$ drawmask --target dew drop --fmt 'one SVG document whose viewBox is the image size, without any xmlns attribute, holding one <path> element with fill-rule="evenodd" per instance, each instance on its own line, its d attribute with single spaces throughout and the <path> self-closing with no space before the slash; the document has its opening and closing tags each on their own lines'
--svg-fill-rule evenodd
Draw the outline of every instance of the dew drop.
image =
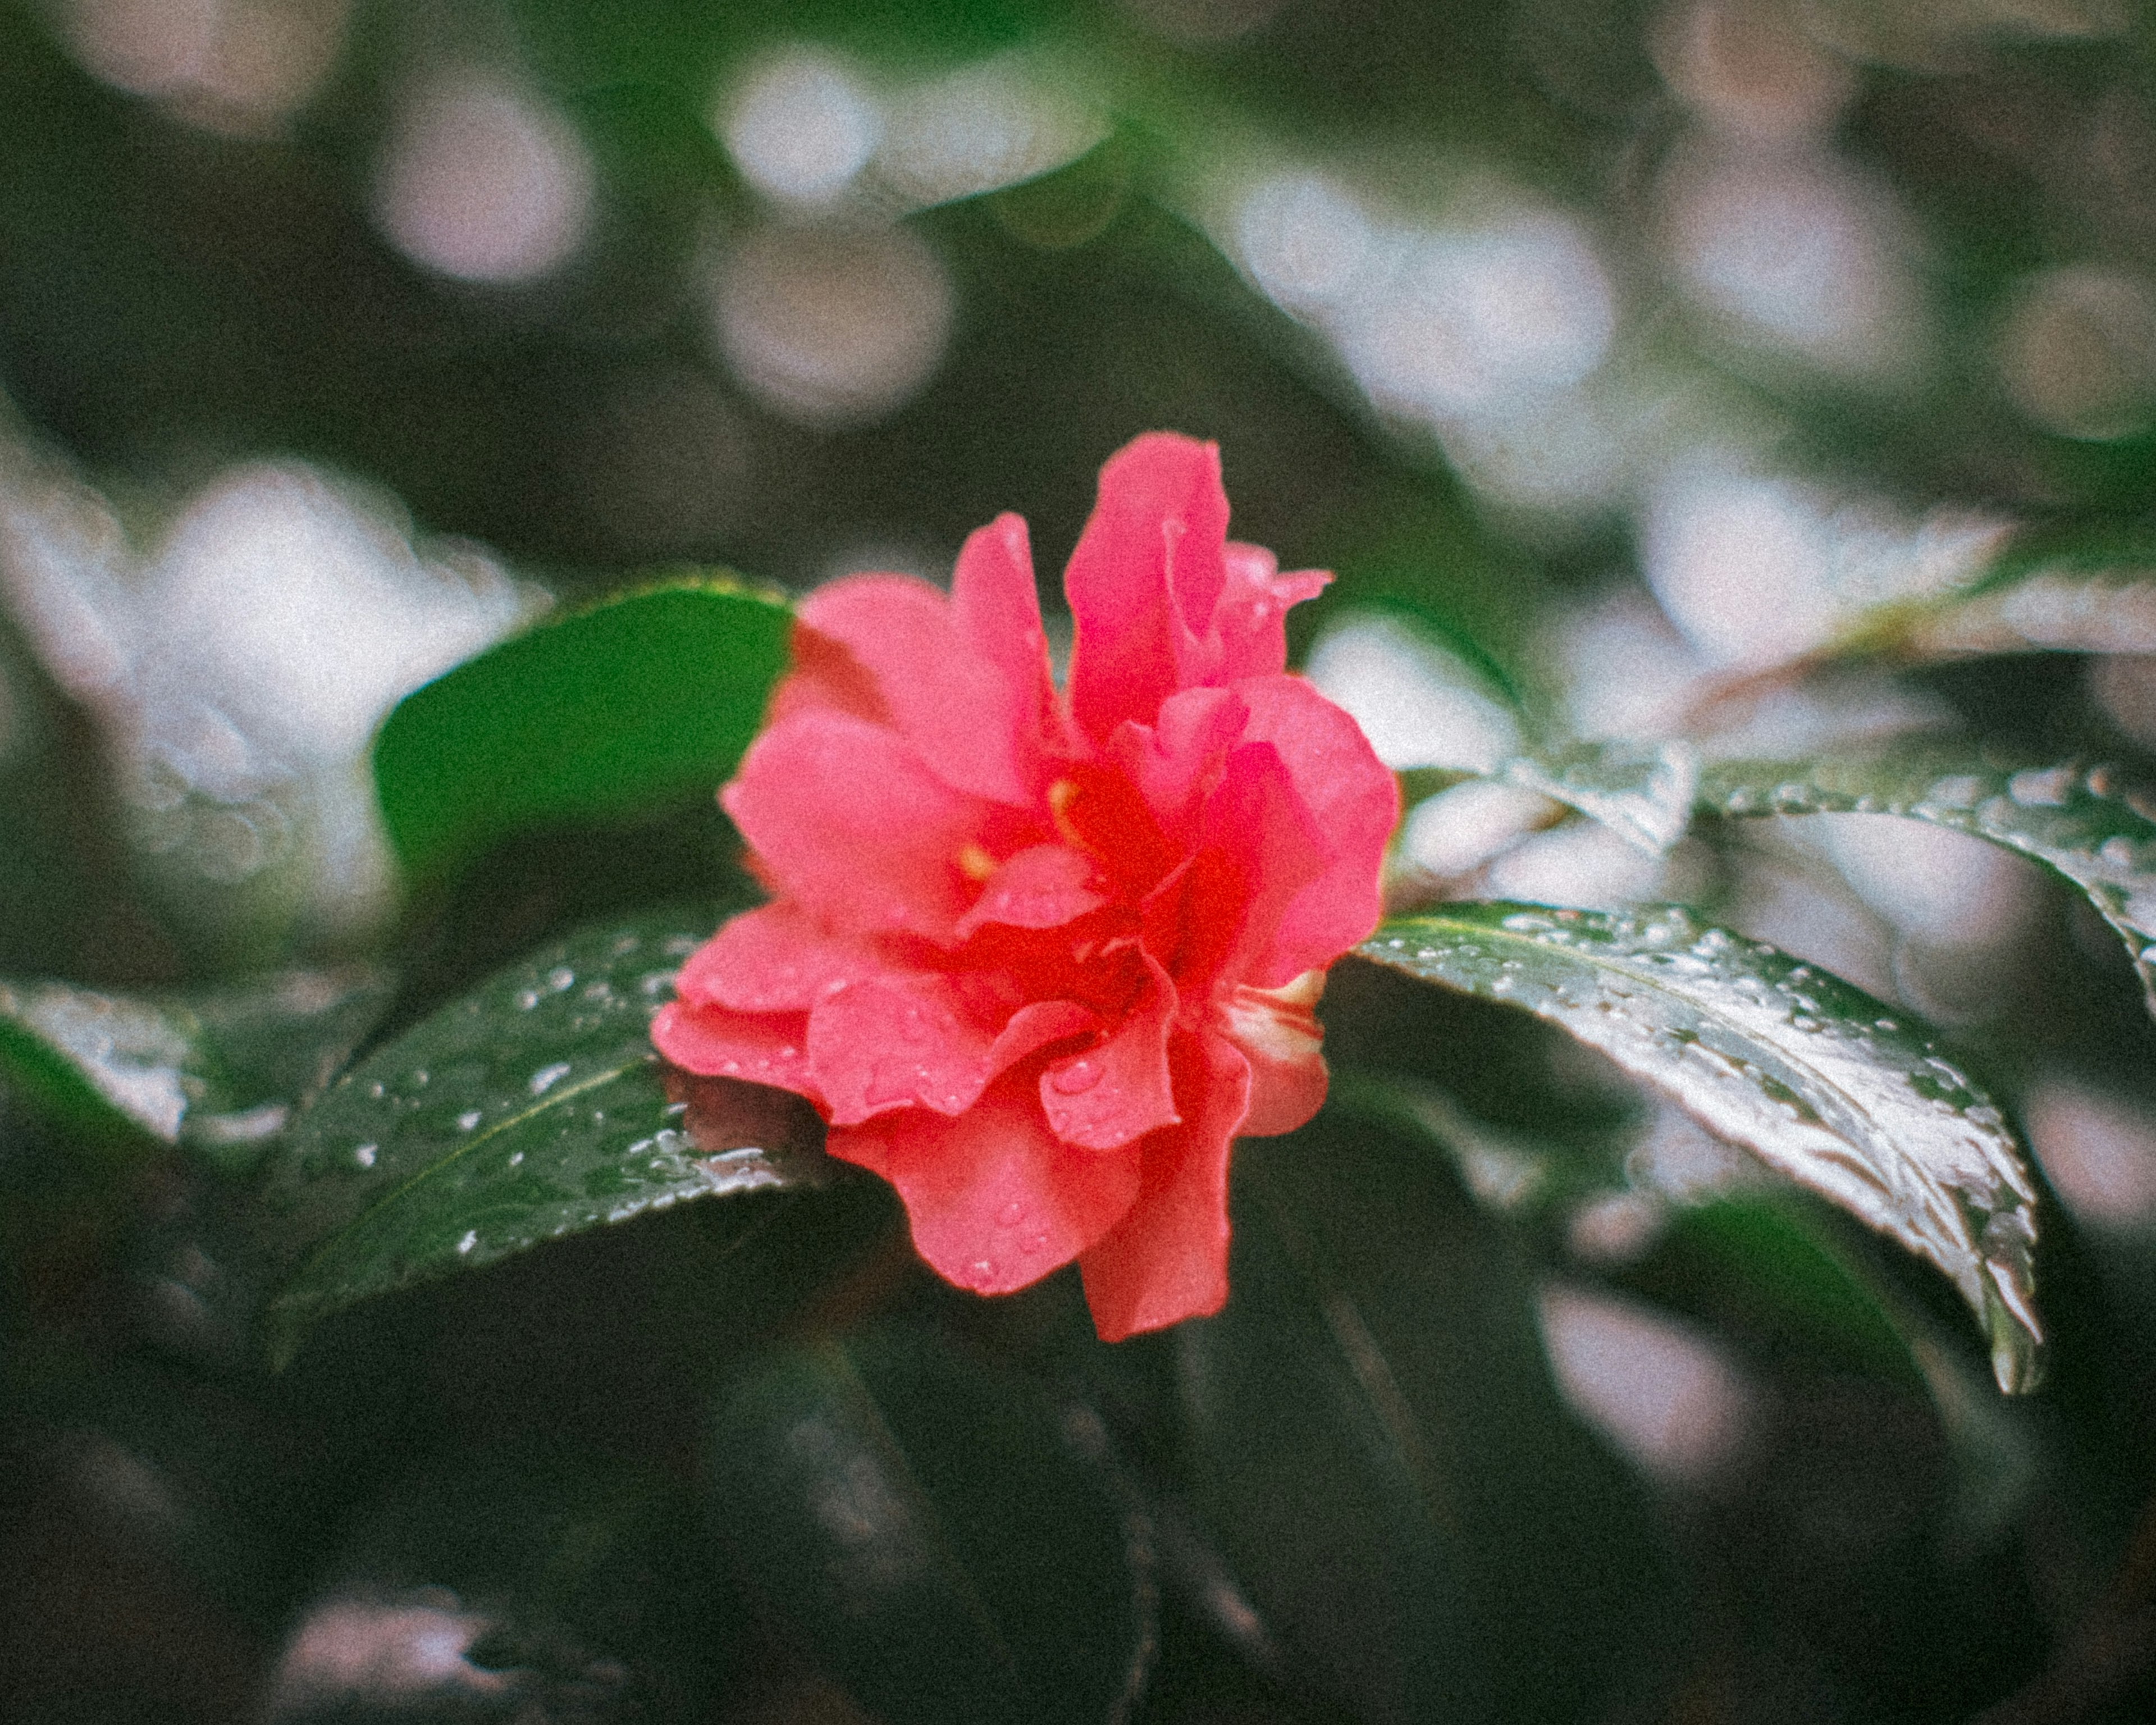
<svg viewBox="0 0 2156 1725">
<path fill-rule="evenodd" d="M 563 1062 L 552 1064 L 540 1069 L 533 1073 L 529 1081 L 530 1092 L 536 1096 L 542 1094 L 572 1070 L 570 1063 Z"/>
<path fill-rule="evenodd" d="M 968 1272 L 977 1283 L 984 1284 L 996 1279 L 997 1269 L 993 1260 L 984 1258 L 974 1260 L 968 1266 Z"/>
<path fill-rule="evenodd" d="M 1087 1092 L 1098 1083 L 1101 1076 L 1101 1069 L 1091 1060 L 1081 1057 L 1053 1071 L 1050 1079 L 1050 1086 L 1060 1095 L 1075 1096 Z"/>
<path fill-rule="evenodd" d="M 507 1166 L 514 1168 L 521 1164 L 525 1156 L 525 1152 L 519 1150 L 513 1153 L 507 1160 Z"/>
<path fill-rule="evenodd" d="M 479 1240 L 476 1230 L 467 1230 L 459 1240 L 456 1249 L 459 1255 L 467 1255 L 475 1249 Z"/>
<path fill-rule="evenodd" d="M 1022 1220 L 1024 1214 L 1024 1207 L 1020 1203 L 1014 1201 L 1004 1206 L 998 1214 L 997 1219 L 998 1225 L 1006 1228 L 1014 1227 Z"/>
<path fill-rule="evenodd" d="M 1024 1235 L 1019 1243 L 1019 1250 L 1027 1256 L 1039 1256 L 1047 1250 L 1049 1240 L 1047 1235 L 1042 1232 L 1034 1232 Z"/>
<path fill-rule="evenodd" d="M 476 1127 L 483 1117 L 482 1111 L 473 1108 L 457 1116 L 456 1123 L 460 1130 L 469 1132 Z"/>
<path fill-rule="evenodd" d="M 516 997 L 516 1004 L 519 1009 L 529 1010 L 536 1007 L 541 997 L 536 990 L 526 989 L 519 992 Z"/>
<path fill-rule="evenodd" d="M 576 979 L 574 971 L 567 966 L 557 966 L 548 971 L 545 979 L 548 988 L 552 992 L 563 992 L 572 987 Z"/>
<path fill-rule="evenodd" d="M 378 1153 L 378 1147 L 372 1142 L 357 1146 L 352 1153 L 355 1163 L 362 1168 L 370 1168 L 375 1166 Z"/>
</svg>

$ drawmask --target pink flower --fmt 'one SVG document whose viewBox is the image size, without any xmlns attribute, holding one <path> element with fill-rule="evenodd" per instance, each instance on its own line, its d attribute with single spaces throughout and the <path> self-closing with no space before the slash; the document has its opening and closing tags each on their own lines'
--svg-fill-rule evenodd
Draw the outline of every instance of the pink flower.
<svg viewBox="0 0 2156 1725">
<path fill-rule="evenodd" d="M 805 1096 L 828 1121 L 829 1152 L 888 1178 L 903 1199 L 918 1250 L 948 1281 L 984 1293 L 1014 1291 L 1075 1258 L 1099 1332 L 1108 1341 L 1219 1310 L 1226 1296 L 1227 1168 L 1232 1138 L 1291 1131 L 1317 1111 L 1327 1081 L 1313 1009 L 1328 964 L 1376 925 L 1381 852 L 1397 816 L 1397 788 L 1350 717 L 1285 669 L 1284 613 L 1330 580 L 1324 572 L 1280 573 L 1270 552 L 1225 541 L 1228 511 L 1214 445 L 1152 433 L 1113 457 L 1065 579 L 1076 634 L 1066 701 L 1053 685 L 1023 520 L 1008 513 L 967 540 L 948 594 L 900 575 L 856 576 L 820 589 L 801 605 L 790 673 L 773 695 L 767 725 L 721 794 L 773 899 L 730 922 L 688 962 L 652 1033 L 663 1055 L 689 1071 L 775 1085 Z"/>
</svg>

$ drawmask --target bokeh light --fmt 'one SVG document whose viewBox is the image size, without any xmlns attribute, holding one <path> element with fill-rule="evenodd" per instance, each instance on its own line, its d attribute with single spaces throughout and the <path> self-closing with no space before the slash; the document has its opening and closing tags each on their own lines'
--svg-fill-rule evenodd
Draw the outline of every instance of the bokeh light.
<svg viewBox="0 0 2156 1725">
<path fill-rule="evenodd" d="M 714 273 L 711 309 L 718 349 L 738 380 L 775 412 L 808 424 L 831 426 L 875 419 L 896 408 L 927 382 L 942 358 L 953 319 L 953 297 L 948 276 L 932 250 L 911 230 L 895 227 L 819 228 L 768 226 L 745 236 L 723 254 Z"/>
<path fill-rule="evenodd" d="M 596 181 L 590 156 L 573 128 L 542 103 L 496 74 L 473 71 L 430 79 L 412 92 L 385 143 L 374 186 L 375 216 L 385 236 L 414 263 L 463 281 L 504 285 L 529 282 L 557 270 L 583 246 L 595 216 Z"/>
<path fill-rule="evenodd" d="M 881 135 L 882 120 L 878 100 L 862 80 L 834 55 L 800 46 L 757 64 L 736 82 L 721 103 L 716 125 L 736 166 L 752 187 L 777 202 L 811 206 L 828 203 L 849 188 L 873 156 Z"/>
</svg>

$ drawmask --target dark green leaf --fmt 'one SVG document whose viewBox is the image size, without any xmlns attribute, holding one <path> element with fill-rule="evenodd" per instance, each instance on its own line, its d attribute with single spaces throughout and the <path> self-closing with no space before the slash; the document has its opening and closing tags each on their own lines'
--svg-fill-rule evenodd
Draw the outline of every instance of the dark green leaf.
<svg viewBox="0 0 2156 1725">
<path fill-rule="evenodd" d="M 895 1725 L 1007 1725 L 1007 1721 L 1103 1722 L 1125 1717 L 1141 1689 L 1152 1651 L 1154 1603 L 1148 1541 L 1083 1448 L 1097 1428 L 1081 1410 L 1062 1420 L 1024 1384 L 972 1363 L 927 1332 L 880 1330 L 783 1354 L 736 1387 L 717 1411 L 707 1472 L 711 1513 L 752 1584 L 871 1712 Z"/>
<path fill-rule="evenodd" d="M 429 1275 L 484 1264 L 549 1238 L 704 1195 L 812 1185 L 822 1178 L 821 1132 L 808 1106 L 785 1093 L 721 1081 L 690 1080 L 660 1065 L 649 1042 L 649 1018 L 670 993 L 675 972 L 710 928 L 687 917 L 654 916 L 591 927 L 499 973 L 361 1062 L 297 1121 L 274 1156 L 261 1202 L 263 1227 L 295 1267 L 270 1305 L 272 1352 L 286 1358 L 307 1327 L 325 1313 Z"/>
<path fill-rule="evenodd" d="M 1501 903 L 1456 905 L 1386 924 L 1357 952 L 1413 976 L 1520 1007 L 1558 1024 L 1669 1096 L 1717 1132 L 1897 1240 L 1944 1271 L 1984 1324 L 2001 1387 L 2018 1390 L 2033 1384 L 2041 1332 L 2033 1308 L 2030 1265 L 2035 1189 L 2011 1133 L 1991 1101 L 1931 1045 L 1867 994 L 1772 948 L 1696 922 L 1681 908 L 1617 916 Z"/>
<path fill-rule="evenodd" d="M 509 834 L 541 824 L 620 815 L 713 791 L 729 775 L 761 722 L 766 700 L 786 660 L 792 614 L 779 598 L 711 579 L 645 588 L 539 627 L 485 652 L 409 696 L 391 713 L 374 745 L 374 771 L 382 809 L 398 855 L 414 874 L 431 875 Z"/>
<path fill-rule="evenodd" d="M 2156 1012 L 2156 822 L 2147 812 L 2156 802 L 2123 785 L 2113 769 L 2061 763 L 2013 768 L 1974 763 L 1966 755 L 1922 754 L 1822 759 L 1802 762 L 1732 762 L 1707 768 L 1698 790 L 1703 804 L 1731 816 L 1856 812 L 1892 814 L 1951 829 L 2019 851 L 2077 886 L 2124 942 L 2153 1012 Z"/>
<path fill-rule="evenodd" d="M 1326 1117 L 1299 1135 L 1239 1146 L 1233 1189 L 1232 1295 L 1222 1314 L 1179 1330 L 1197 1506 L 1296 1672 L 1370 1721 L 1578 1720 L 1622 1717 L 1657 1675 L 1661 1616 L 1670 1604 L 1667 1563 L 1648 1527 L 1639 1488 L 1572 1423 L 1548 1378 L 1527 1281 L 1496 1224 L 1477 1212 L 1436 1158 L 1368 1123 Z"/>
<path fill-rule="evenodd" d="M 1989 1549 L 2007 1534 L 2036 1479 L 2035 1448 L 2013 1405 L 1988 1393 L 1980 1373 L 1951 1346 L 1930 1314 L 1892 1284 L 1863 1249 L 1865 1239 L 1838 1239 L 1832 1214 L 1811 1204 L 1766 1199 L 1727 1199 L 1679 1212 L 1645 1260 L 1622 1277 L 1628 1286 L 1747 1341 L 1799 1349 L 1807 1355 L 1919 1387 L 1929 1399 L 1954 1457 L 1958 1497 L 1952 1532 L 1966 1548 Z"/>
<path fill-rule="evenodd" d="M 377 1021 L 388 999 L 388 980 L 377 970 L 355 967 L 340 971 L 298 972 L 182 995 L 128 998 L 51 983 L 0 983 L 0 1072 L 76 1127 L 93 1136 L 188 1143 L 229 1171 L 246 1165 L 298 1106 L 312 1098 Z"/>
</svg>

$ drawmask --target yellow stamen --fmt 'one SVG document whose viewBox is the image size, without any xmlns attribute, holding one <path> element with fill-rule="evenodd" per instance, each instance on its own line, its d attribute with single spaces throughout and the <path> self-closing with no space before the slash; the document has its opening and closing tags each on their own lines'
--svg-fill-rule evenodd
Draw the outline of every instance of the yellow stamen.
<svg viewBox="0 0 2156 1725">
<path fill-rule="evenodd" d="M 994 874 L 998 865 L 995 858 L 978 843 L 968 843 L 957 853 L 957 864 L 963 873 L 976 882 L 985 882 Z"/>
<path fill-rule="evenodd" d="M 1047 798 L 1052 822 L 1060 835 L 1075 848 L 1085 849 L 1085 841 L 1069 817 L 1068 810 L 1078 795 L 1080 788 L 1075 780 L 1065 778 L 1055 782 L 1048 788 Z"/>
</svg>

